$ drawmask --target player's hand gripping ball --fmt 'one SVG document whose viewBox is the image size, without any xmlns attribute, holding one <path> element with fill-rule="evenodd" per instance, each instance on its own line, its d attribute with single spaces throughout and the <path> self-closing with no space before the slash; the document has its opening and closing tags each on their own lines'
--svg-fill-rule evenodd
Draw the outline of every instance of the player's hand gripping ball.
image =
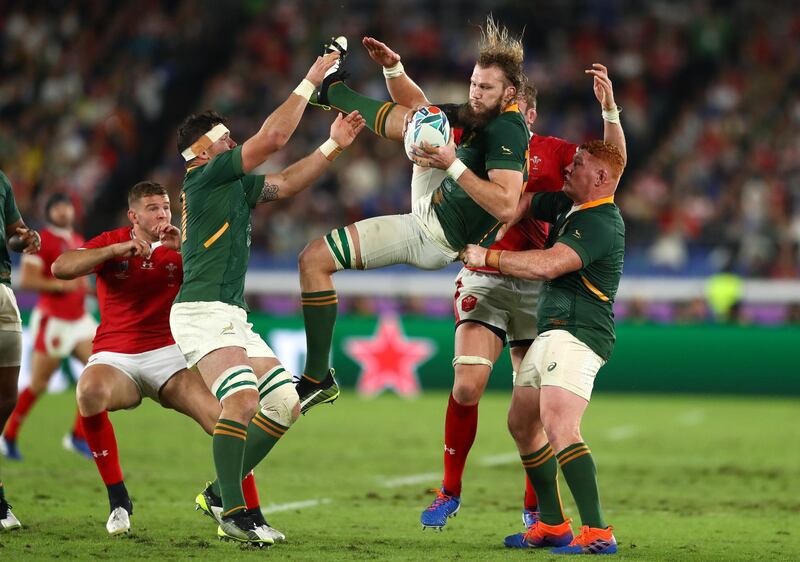
<svg viewBox="0 0 800 562">
<path fill-rule="evenodd" d="M 450 139 L 451 129 L 447 117 L 441 109 L 435 106 L 425 106 L 416 111 L 408 124 L 405 134 L 404 143 L 406 154 L 414 162 L 414 155 L 412 145 L 421 146 L 423 142 L 431 146 L 436 147 L 447 145 Z"/>
<path fill-rule="evenodd" d="M 24 251 L 28 245 L 28 241 L 23 238 L 19 234 L 15 234 L 8 238 L 7 243 L 8 247 L 13 251 L 19 253 Z"/>
</svg>

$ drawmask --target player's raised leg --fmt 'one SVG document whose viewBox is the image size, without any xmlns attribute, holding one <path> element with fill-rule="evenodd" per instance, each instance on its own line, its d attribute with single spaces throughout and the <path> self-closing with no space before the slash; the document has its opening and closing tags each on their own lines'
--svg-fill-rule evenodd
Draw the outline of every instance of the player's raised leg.
<svg viewBox="0 0 800 562">
<path fill-rule="evenodd" d="M 455 356 L 453 362 L 455 376 L 453 388 L 448 404 L 445 421 L 444 474 L 442 486 L 435 500 L 422 513 L 420 519 L 423 527 L 440 529 L 446 525 L 448 518 L 455 515 L 460 508 L 461 498 L 462 477 L 469 452 L 474 442 L 478 424 L 478 404 L 488 381 L 493 366 L 503 348 L 504 340 L 483 325 L 475 322 L 465 322 L 458 325 L 455 338 Z"/>
<path fill-rule="evenodd" d="M 346 74 L 343 70 L 343 64 L 347 51 L 347 40 L 343 37 L 333 38 L 330 44 L 325 47 L 326 52 L 339 51 L 342 55 L 336 65 L 329 70 L 317 92 L 312 102 L 316 105 L 329 106 L 346 114 L 357 109 L 365 119 L 367 127 L 379 136 L 394 140 L 402 141 L 405 114 L 411 109 L 387 100 L 380 100 L 363 95 L 349 88 L 345 83 Z"/>
<path fill-rule="evenodd" d="M 110 508 L 110 513 L 106 526 L 109 534 L 116 535 L 128 532 L 130 528 L 130 516 L 133 512 L 133 506 L 124 482 L 114 430 L 108 416 L 109 411 L 129 408 L 138 404 L 142 398 L 139 389 L 133 381 L 121 371 L 109 365 L 99 364 L 87 367 L 78 382 L 77 393 L 78 406 L 81 416 L 81 421 L 92 456 L 107 490 Z"/>
</svg>

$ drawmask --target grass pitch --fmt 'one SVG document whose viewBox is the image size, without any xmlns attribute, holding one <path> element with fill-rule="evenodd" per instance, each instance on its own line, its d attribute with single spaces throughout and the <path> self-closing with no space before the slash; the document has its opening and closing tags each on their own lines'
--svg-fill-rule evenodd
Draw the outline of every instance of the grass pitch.
<svg viewBox="0 0 800 562">
<path fill-rule="evenodd" d="M 269 522 L 286 533 L 289 541 L 262 552 L 216 541 L 213 522 L 193 510 L 193 498 L 213 472 L 209 438 L 188 419 L 146 401 L 137 411 L 113 413 L 127 485 L 134 501 L 133 533 L 120 538 L 108 538 L 104 526 L 108 511 L 105 490 L 93 464 L 61 449 L 60 441 L 73 416 L 72 395 L 46 396 L 36 407 L 20 435 L 23 463 L 0 462 L 8 497 L 25 529 L 0 535 L 0 560 L 80 559 L 249 560 L 279 557 L 283 560 L 503 560 L 557 559 L 545 552 L 510 551 L 502 547 L 503 536 L 521 530 L 522 471 L 505 427 L 508 394 L 488 394 L 481 403 L 479 433 L 465 474 L 462 509 L 442 533 L 420 530 L 419 518 L 441 476 L 442 438 L 446 393 L 428 393 L 413 402 L 389 396 L 363 401 L 348 391 L 334 406 L 320 406 L 299 421 L 256 474 Z M 619 559 L 640 560 L 797 560 L 800 546 L 800 402 L 782 399 L 597 395 L 587 413 L 583 433 L 597 460 L 604 507 L 620 544 Z M 578 519 L 566 486 L 561 483 L 568 514 Z"/>
</svg>

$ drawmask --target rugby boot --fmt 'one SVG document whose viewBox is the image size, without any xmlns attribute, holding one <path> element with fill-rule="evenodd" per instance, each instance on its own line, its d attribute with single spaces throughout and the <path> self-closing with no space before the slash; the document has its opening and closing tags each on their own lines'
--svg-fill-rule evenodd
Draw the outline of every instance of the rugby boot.
<svg viewBox="0 0 800 562">
<path fill-rule="evenodd" d="M 588 526 L 582 526 L 580 533 L 567 545 L 551 549 L 549 553 L 556 554 L 613 554 L 617 552 L 617 545 L 616 540 L 613 534 L 613 527 L 610 526 L 604 529 L 598 528 L 592 528 Z"/>
<path fill-rule="evenodd" d="M 509 548 L 519 548 L 523 549 L 532 548 L 554 547 L 567 546 L 573 539 L 573 534 L 570 526 L 571 520 L 568 520 L 558 525 L 548 525 L 540 521 L 536 521 L 526 532 L 514 534 L 506 537 L 504 541 L 504 545 Z"/>
<path fill-rule="evenodd" d="M 423 530 L 427 528 L 441 530 L 446 524 L 448 518 L 455 517 L 460 508 L 460 497 L 453 496 L 446 493 L 445 489 L 442 488 L 437 491 L 437 496 L 434 500 L 422 513 L 420 517 Z"/>
<path fill-rule="evenodd" d="M 334 376 L 335 372 L 333 368 L 330 368 L 327 377 L 319 383 L 315 383 L 307 378 L 303 376 L 297 384 L 296 389 L 300 399 L 301 411 L 304 415 L 313 407 L 319 404 L 332 403 L 339 397 L 340 393 L 339 385 Z"/>
<path fill-rule="evenodd" d="M 228 540 L 260 547 L 267 546 L 271 546 L 275 541 L 267 535 L 266 531 L 262 527 L 258 526 L 246 510 L 240 510 L 229 516 L 222 518 L 222 521 L 218 527 L 217 533 L 219 540 Z"/>
</svg>

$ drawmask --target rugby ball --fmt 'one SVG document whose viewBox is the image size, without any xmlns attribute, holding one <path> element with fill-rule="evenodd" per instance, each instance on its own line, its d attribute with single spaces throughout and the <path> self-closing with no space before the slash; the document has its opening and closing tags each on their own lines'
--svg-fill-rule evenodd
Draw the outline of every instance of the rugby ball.
<svg viewBox="0 0 800 562">
<path fill-rule="evenodd" d="M 420 146 L 424 142 L 432 146 L 437 147 L 446 145 L 450 141 L 451 130 L 447 117 L 441 109 L 435 106 L 427 106 L 421 108 L 415 112 L 407 127 L 404 139 L 405 150 L 408 157 L 413 161 L 412 145 Z"/>
</svg>

